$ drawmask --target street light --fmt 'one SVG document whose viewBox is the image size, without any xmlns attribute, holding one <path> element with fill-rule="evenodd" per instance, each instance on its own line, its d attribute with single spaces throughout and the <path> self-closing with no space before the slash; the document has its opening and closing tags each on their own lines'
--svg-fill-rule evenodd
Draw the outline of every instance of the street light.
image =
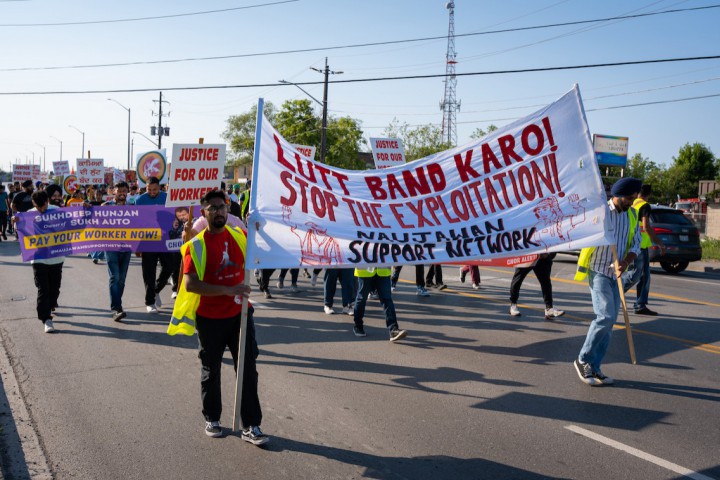
<svg viewBox="0 0 720 480">
<path fill-rule="evenodd" d="M 323 103 L 315 98 L 311 94 L 301 87 L 295 83 L 280 79 L 279 82 L 280 83 L 289 85 L 293 85 L 300 89 L 303 92 L 322 107 Z"/>
<path fill-rule="evenodd" d="M 45 168 L 45 160 L 46 148 L 45 146 L 40 144 L 36 142 L 35 144 L 42 147 L 43 149 L 43 171 L 47 171 Z"/>
<path fill-rule="evenodd" d="M 108 101 L 114 102 L 123 108 L 128 111 L 128 150 L 127 167 L 130 171 L 131 155 L 131 108 L 126 107 L 116 100 L 108 97 Z"/>
<path fill-rule="evenodd" d="M 85 140 L 85 132 L 82 131 L 76 127 L 72 125 L 68 125 L 69 127 L 74 129 L 78 131 L 78 132 L 82 134 L 82 143 L 81 156 L 78 158 L 84 158 L 84 154 L 85 148 L 84 150 Z"/>
<path fill-rule="evenodd" d="M 62 161 L 62 146 L 63 142 L 59 139 L 53 136 L 50 136 L 50 138 L 52 138 L 56 140 L 60 143 L 60 156 L 59 160 Z"/>
<path fill-rule="evenodd" d="M 145 135 L 141 133 L 136 131 L 132 131 L 133 134 L 135 134 L 139 135 L 143 137 L 147 140 L 156 148 L 158 148 L 157 142 L 156 144 L 155 141 Z"/>
<path fill-rule="evenodd" d="M 328 86 L 329 75 L 331 74 L 335 75 L 344 73 L 341 71 L 331 71 L 329 68 L 326 56 L 325 61 L 325 69 L 321 70 L 313 67 L 309 67 L 313 70 L 324 74 L 324 84 L 323 109 L 321 141 L 320 162 L 325 163 L 326 140 L 327 118 L 327 108 Z"/>
</svg>

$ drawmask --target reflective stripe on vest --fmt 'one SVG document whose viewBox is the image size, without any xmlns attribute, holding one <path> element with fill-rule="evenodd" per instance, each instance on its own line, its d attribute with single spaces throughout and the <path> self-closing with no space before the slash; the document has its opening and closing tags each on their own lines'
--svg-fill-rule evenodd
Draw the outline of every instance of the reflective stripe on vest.
<svg viewBox="0 0 720 480">
<path fill-rule="evenodd" d="M 183 334 L 189 336 L 194 335 L 196 324 L 196 312 L 200 302 L 201 295 L 186 290 L 185 282 L 181 282 L 177 297 L 175 301 L 173 312 L 167 332 L 170 335 Z M 194 238 L 182 245 L 181 252 L 183 260 L 189 247 L 190 255 L 200 282 L 204 279 L 207 257 L 204 238 L 206 228 Z M 242 230 L 225 226 L 240 248 L 243 256 L 243 266 L 246 253 L 247 238 Z"/>
<path fill-rule="evenodd" d="M 579 257 L 574 280 L 577 281 L 582 281 L 587 277 L 589 270 L 590 259 L 594 250 L 598 247 L 588 247 L 582 249 Z M 629 227 L 626 247 L 626 251 L 630 249 L 638 221 L 637 214 L 632 207 L 627 212 L 629 219 Z"/>
</svg>

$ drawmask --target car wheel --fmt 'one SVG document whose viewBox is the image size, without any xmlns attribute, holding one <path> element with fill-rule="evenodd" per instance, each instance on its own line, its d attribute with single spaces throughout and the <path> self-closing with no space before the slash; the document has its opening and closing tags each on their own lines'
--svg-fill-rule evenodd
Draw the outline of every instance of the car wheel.
<svg viewBox="0 0 720 480">
<path fill-rule="evenodd" d="M 662 268 L 667 272 L 673 274 L 677 274 L 685 270 L 688 266 L 690 262 L 684 261 L 674 261 L 670 262 L 660 262 Z"/>
</svg>

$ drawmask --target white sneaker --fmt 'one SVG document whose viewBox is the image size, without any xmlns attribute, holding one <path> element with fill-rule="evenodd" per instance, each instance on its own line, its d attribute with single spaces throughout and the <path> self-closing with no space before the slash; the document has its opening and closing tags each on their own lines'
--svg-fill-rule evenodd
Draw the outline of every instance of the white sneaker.
<svg viewBox="0 0 720 480">
<path fill-rule="evenodd" d="M 146 307 L 146 311 L 149 313 L 158 313 L 158 311 L 155 305 L 149 305 L 147 306 Z"/>
<path fill-rule="evenodd" d="M 47 333 L 52 333 L 56 332 L 55 327 L 54 329 L 53 323 L 51 319 L 47 319 L 44 323 L 44 332 Z"/>
<path fill-rule="evenodd" d="M 176 299 L 178 295 L 178 293 L 176 292 L 172 292 L 171 297 L 171 299 Z"/>
<path fill-rule="evenodd" d="M 317 285 L 318 275 L 314 273 L 313 273 L 311 277 L 311 286 L 314 287 Z"/>
<path fill-rule="evenodd" d="M 556 318 L 561 316 L 565 314 L 565 311 L 557 309 L 553 307 L 551 308 L 546 308 L 545 311 L 545 317 L 548 318 Z"/>
<path fill-rule="evenodd" d="M 472 286 L 473 289 L 478 290 L 482 287 L 481 286 L 479 283 L 473 283 Z"/>
<path fill-rule="evenodd" d="M 330 314 L 335 314 L 335 312 L 333 308 L 328 306 L 324 306 L 324 310 L 325 314 L 332 315 Z"/>
<path fill-rule="evenodd" d="M 299 291 L 299 290 L 297 286 L 298 285 L 292 284 L 290 288 L 291 293 L 298 293 Z"/>
<path fill-rule="evenodd" d="M 511 304 L 510 309 L 510 315 L 513 316 L 521 316 L 521 313 L 516 304 Z"/>
<path fill-rule="evenodd" d="M 162 303 L 160 298 L 160 294 L 158 292 L 155 297 L 155 305 L 156 309 L 160 309 L 162 307 Z"/>
<path fill-rule="evenodd" d="M 346 306 L 347 307 L 343 307 L 342 312 L 343 314 L 350 315 L 354 315 L 354 311 L 352 307 Z"/>
<path fill-rule="evenodd" d="M 430 295 L 428 291 L 423 287 L 417 287 L 417 293 L 416 291 L 417 296 L 425 297 L 429 297 Z"/>
<path fill-rule="evenodd" d="M 276 287 L 279 289 L 283 289 L 284 287 L 284 280 L 280 279 L 279 278 L 276 284 Z"/>
</svg>

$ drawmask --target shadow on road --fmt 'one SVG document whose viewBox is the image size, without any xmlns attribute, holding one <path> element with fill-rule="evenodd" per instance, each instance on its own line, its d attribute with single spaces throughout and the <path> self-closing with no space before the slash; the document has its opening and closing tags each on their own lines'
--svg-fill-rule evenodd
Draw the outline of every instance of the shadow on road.
<svg viewBox="0 0 720 480">
<path fill-rule="evenodd" d="M 473 405 L 474 408 L 528 416 L 536 418 L 547 418 L 572 423 L 587 424 L 626 430 L 638 431 L 657 423 L 670 416 L 668 412 L 592 402 L 518 392 L 511 392 L 496 398 Z"/>
</svg>

